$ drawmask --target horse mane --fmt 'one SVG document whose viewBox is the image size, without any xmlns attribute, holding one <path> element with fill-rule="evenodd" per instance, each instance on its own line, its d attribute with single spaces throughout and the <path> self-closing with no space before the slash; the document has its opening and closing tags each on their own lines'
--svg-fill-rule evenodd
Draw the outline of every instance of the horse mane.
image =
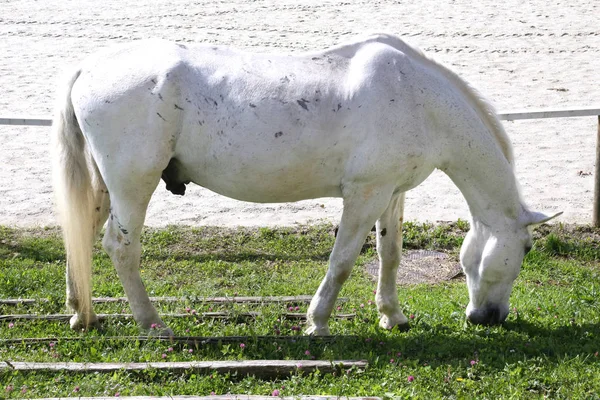
<svg viewBox="0 0 600 400">
<path fill-rule="evenodd" d="M 377 34 L 367 39 L 367 41 L 378 42 L 389 45 L 406 54 L 424 62 L 432 66 L 438 70 L 448 79 L 453 82 L 463 95 L 467 98 L 473 109 L 491 133 L 510 165 L 514 167 L 514 158 L 512 145 L 504 128 L 498 117 L 494 107 L 485 96 L 458 75 L 440 63 L 424 54 L 421 50 L 407 43 L 399 37 L 387 34 Z"/>
</svg>

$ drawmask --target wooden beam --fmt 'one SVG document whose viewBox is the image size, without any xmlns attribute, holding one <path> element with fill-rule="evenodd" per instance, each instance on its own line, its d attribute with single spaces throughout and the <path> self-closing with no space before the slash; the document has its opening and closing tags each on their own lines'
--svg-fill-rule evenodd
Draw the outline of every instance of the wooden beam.
<svg viewBox="0 0 600 400">
<path fill-rule="evenodd" d="M 498 113 L 498 117 L 502 120 L 514 120 L 537 119 L 554 118 L 573 117 L 596 116 L 600 115 L 600 107 L 580 107 L 578 108 L 556 109 L 523 110 Z"/>
<path fill-rule="evenodd" d="M 301 371 L 310 373 L 318 369 L 323 373 L 329 373 L 353 367 L 363 369 L 369 364 L 365 360 L 337 360 L 333 361 L 313 360 L 244 360 L 242 361 L 201 361 L 179 362 L 107 363 L 52 362 L 0 362 L 0 370 L 56 372 L 62 371 L 88 373 L 94 372 L 137 371 L 150 369 L 182 372 L 188 370 L 192 370 L 196 373 L 210 374 L 214 372 L 223 373 L 236 373 L 240 375 L 254 375 L 260 377 L 277 377 L 286 376 Z"/>
<path fill-rule="evenodd" d="M 514 110 L 499 112 L 498 115 L 500 119 L 505 120 L 538 119 L 549 118 L 578 117 L 591 116 L 596 116 L 600 115 L 600 107 L 594 106 L 592 107 L 573 107 L 561 109 Z M 37 117 L 32 118 L 18 117 L 0 117 L 0 125 L 25 126 L 51 126 L 52 120 L 47 118 Z"/>
<path fill-rule="evenodd" d="M 221 319 L 242 318 L 255 318 L 261 314 L 258 312 L 245 312 L 241 313 L 221 312 L 207 312 L 198 314 L 184 313 L 174 313 L 162 314 L 160 318 L 194 318 L 198 319 L 209 318 Z M 59 321 L 69 321 L 74 314 L 46 314 L 42 315 L 32 314 L 15 314 L 13 315 L 0 315 L 0 321 L 36 320 Z M 133 314 L 97 314 L 98 320 L 117 319 L 133 319 Z"/>
<path fill-rule="evenodd" d="M 27 118 L 15 117 L 11 118 L 7 117 L 0 117 L 0 125 L 26 126 L 52 126 L 52 120 L 44 118 Z"/>
<path fill-rule="evenodd" d="M 223 319 L 246 318 L 256 318 L 262 314 L 259 312 L 242 312 L 238 313 L 232 312 L 204 312 L 195 314 L 189 313 L 173 313 L 161 314 L 161 318 L 183 318 L 206 319 Z M 38 320 L 55 321 L 66 321 L 70 320 L 73 314 L 45 314 L 41 315 L 35 314 L 14 314 L 12 315 L 0 315 L 0 321 Z M 124 314 L 97 314 L 98 320 L 117 319 L 133 319 L 133 314 Z M 296 313 L 288 312 L 286 313 L 281 313 L 280 316 L 291 320 L 306 320 L 306 313 Z M 357 315 L 353 313 L 339 314 L 331 315 L 335 319 L 352 319 Z"/>
<path fill-rule="evenodd" d="M 231 395 L 192 396 L 188 395 L 176 396 L 178 395 L 168 396 L 122 396 L 118 399 L 127 400 L 212 400 L 274 400 L 278 399 L 289 400 L 383 400 L 378 397 L 350 397 L 342 396 L 320 395 L 285 396 L 280 397 L 252 395 L 229 394 Z M 114 397 L 77 397 L 78 400 L 113 400 L 116 398 Z M 45 398 L 43 399 L 32 399 L 35 400 L 65 400 L 65 398 Z"/>
<path fill-rule="evenodd" d="M 354 340 L 358 340 L 358 337 L 349 335 L 309 336 L 300 334 L 291 336 L 274 335 L 256 336 L 231 336 L 215 337 L 193 336 L 91 336 L 54 337 L 32 338 L 22 338 L 0 339 L 0 345 L 30 344 L 55 342 L 56 343 L 88 340 L 99 341 L 118 341 L 157 342 L 155 341 L 184 344 L 194 346 L 198 346 L 223 343 L 237 343 L 286 341 L 297 342 L 301 341 L 316 342 L 330 342 Z"/>
<path fill-rule="evenodd" d="M 593 213 L 592 222 L 594 227 L 600 227 L 600 115 L 598 115 L 598 120 L 596 144 L 596 160 L 595 165 L 594 188 L 593 209 Z"/>
<path fill-rule="evenodd" d="M 184 297 L 174 297 L 170 296 L 164 297 L 150 297 L 151 302 L 180 302 L 201 303 L 214 303 L 218 304 L 239 303 L 251 304 L 274 303 L 309 303 L 312 299 L 312 295 L 300 295 L 298 296 L 247 296 L 225 297 L 208 297 L 204 298 Z M 0 304 L 5 305 L 10 305 L 33 304 L 38 302 L 47 303 L 51 301 L 48 299 L 0 299 Z M 128 301 L 126 297 L 101 297 L 92 299 L 92 303 L 115 303 Z M 341 303 L 349 301 L 347 298 L 338 298 L 337 301 Z"/>
</svg>

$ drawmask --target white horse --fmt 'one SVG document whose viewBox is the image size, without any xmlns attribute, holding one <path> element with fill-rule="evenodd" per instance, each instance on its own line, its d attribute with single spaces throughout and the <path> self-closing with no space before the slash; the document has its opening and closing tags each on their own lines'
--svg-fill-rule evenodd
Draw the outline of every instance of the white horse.
<svg viewBox="0 0 600 400">
<path fill-rule="evenodd" d="M 302 54 L 255 54 L 218 46 L 201 45 L 187 46 L 159 40 L 143 41 L 113 48 L 87 58 L 65 82 L 54 121 L 53 140 L 55 193 L 67 251 L 67 303 L 75 312 L 70 324 L 74 328 L 86 327 L 98 321 L 91 305 L 91 253 L 94 239 L 108 219 L 103 245 L 113 261 L 138 324 L 145 330 L 156 324 L 164 327 L 160 334 L 171 334 L 150 302 L 139 273 L 141 233 L 148 204 L 162 177 L 171 192 L 182 195 L 189 181 L 229 197 L 251 202 L 287 202 L 324 197 L 343 197 L 344 209 L 327 273 L 309 306 L 307 334 L 329 335 L 328 320 L 342 284 L 347 279 L 369 231 L 376 222 L 380 270 L 376 298 L 382 328 L 407 325 L 408 321 L 400 308 L 395 281 L 402 245 L 401 230 L 405 192 L 421 183 L 436 167 L 446 173 L 464 194 L 472 215 L 471 226 L 460 255 L 471 299 L 466 311 L 469 321 L 482 324 L 500 323 L 507 317 L 512 286 L 532 239 L 527 228 L 553 218 L 527 210 L 520 198 L 514 172 L 511 145 L 491 105 L 460 77 L 395 36 L 380 34 L 320 51 Z"/>
</svg>

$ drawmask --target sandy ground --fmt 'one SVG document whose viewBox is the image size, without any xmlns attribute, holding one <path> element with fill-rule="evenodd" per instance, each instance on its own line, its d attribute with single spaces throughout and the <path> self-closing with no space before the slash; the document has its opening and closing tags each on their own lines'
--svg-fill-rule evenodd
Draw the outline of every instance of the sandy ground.
<svg viewBox="0 0 600 400">
<path fill-rule="evenodd" d="M 150 2 L 114 0 L 99 1 L 26 1 L 0 0 L 0 116 L 50 116 L 56 79 L 64 68 L 98 49 L 115 43 L 151 37 L 159 37 L 182 42 L 201 41 L 271 51 L 278 48 L 290 51 L 322 48 L 366 32 L 384 31 L 401 35 L 456 71 L 486 94 L 500 110 L 600 105 L 600 2 L 593 0 L 520 1 L 422 0 L 395 1 L 251 0 L 208 1 L 164 0 Z M 562 222 L 586 223 L 591 220 L 596 118 L 541 120 L 504 123 L 516 150 L 518 176 L 524 197 L 532 208 L 551 212 L 563 210 Z M 184 197 L 172 196 L 161 183 L 151 203 L 147 218 L 147 225 L 185 224 L 194 225 L 290 225 L 324 220 L 337 221 L 341 211 L 340 199 L 322 199 L 295 203 L 260 205 L 231 200 L 191 185 Z M 0 224 L 27 226 L 56 224 L 52 209 L 48 150 L 49 128 L 0 126 Z M 407 195 L 406 219 L 423 221 L 468 219 L 466 203 L 447 177 L 435 172 L 427 181 Z"/>
</svg>

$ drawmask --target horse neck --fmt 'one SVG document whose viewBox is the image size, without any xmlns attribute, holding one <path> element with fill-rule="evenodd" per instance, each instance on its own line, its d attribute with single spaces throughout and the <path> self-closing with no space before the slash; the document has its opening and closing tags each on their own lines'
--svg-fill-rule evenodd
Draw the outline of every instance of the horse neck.
<svg viewBox="0 0 600 400">
<path fill-rule="evenodd" d="M 427 113 L 430 132 L 435 132 L 437 153 L 439 157 L 436 167 L 446 173 L 461 191 L 468 204 L 473 218 L 488 226 L 494 225 L 501 220 L 518 219 L 522 209 L 522 205 L 512 163 L 512 147 L 492 106 L 472 87 L 453 72 L 421 54 L 410 50 L 410 55 L 422 65 L 418 81 L 421 87 L 432 90 L 422 90 L 419 99 Z"/>
<path fill-rule="evenodd" d="M 513 167 L 504 154 L 499 143 L 491 135 L 475 132 L 465 135 L 463 130 L 460 139 L 453 141 L 455 146 L 452 156 L 447 159 L 445 166 L 441 168 L 450 178 L 461 191 L 467 202 L 473 219 L 479 221 L 488 226 L 497 226 L 501 221 L 514 220 L 518 219 L 522 206 Z"/>
</svg>

